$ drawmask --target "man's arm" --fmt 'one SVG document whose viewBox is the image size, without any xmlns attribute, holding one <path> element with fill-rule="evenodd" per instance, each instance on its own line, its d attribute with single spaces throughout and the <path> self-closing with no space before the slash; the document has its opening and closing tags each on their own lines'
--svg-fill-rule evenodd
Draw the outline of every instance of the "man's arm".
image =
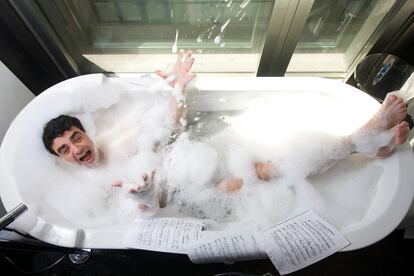
<svg viewBox="0 0 414 276">
<path fill-rule="evenodd" d="M 185 54 L 184 50 L 180 50 L 175 64 L 171 71 L 167 72 L 159 70 L 156 71 L 156 74 L 167 80 L 174 89 L 172 95 L 170 99 L 170 106 L 175 118 L 175 123 L 178 125 L 182 125 L 181 120 L 185 114 L 186 108 L 186 87 L 189 81 L 193 80 L 196 75 L 190 71 L 194 62 L 191 51 L 186 52 Z"/>
</svg>

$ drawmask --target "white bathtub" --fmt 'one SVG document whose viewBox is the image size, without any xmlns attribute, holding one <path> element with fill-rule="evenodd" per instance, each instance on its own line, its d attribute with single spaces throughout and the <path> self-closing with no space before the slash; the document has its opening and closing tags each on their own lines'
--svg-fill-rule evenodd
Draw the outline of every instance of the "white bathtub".
<svg viewBox="0 0 414 276">
<path fill-rule="evenodd" d="M 370 109 L 379 107 L 379 103 L 369 96 L 355 88 L 336 81 L 318 78 L 210 78 L 199 78 L 195 84 L 199 91 L 190 92 L 189 105 L 192 110 L 204 111 L 238 109 L 246 106 L 249 99 L 271 93 L 292 93 L 305 91 L 329 94 L 352 106 L 365 106 Z M 374 161 L 385 169 L 379 180 L 376 195 L 370 208 L 362 220 L 347 227 L 341 231 L 352 244 L 343 250 L 353 250 L 367 246 L 378 241 L 386 236 L 397 227 L 407 213 L 413 198 L 414 190 L 412 183 L 414 176 L 414 160 L 412 151 L 408 144 L 399 147 L 398 152 L 385 160 Z M 79 229 L 70 225 L 62 225 L 51 220 L 38 217 L 30 208 L 35 202 L 29 204 L 29 211 L 17 219 L 13 226 L 43 241 L 60 246 L 84 248 L 123 248 L 123 237 L 127 226 L 123 225 L 84 229 Z M 34 99 L 16 118 L 8 130 L 0 149 L 0 195 L 6 209 L 10 210 L 21 202 L 26 203 L 25 198 L 21 196 L 15 176 L 10 173 L 7 155 L 7 146 L 14 143 L 13 138 L 27 123 L 33 122 L 44 107 L 43 103 L 50 97 L 60 94 L 67 98 L 66 88 L 74 89 L 86 86 L 100 86 L 103 79 L 101 75 L 94 74 L 74 78 L 63 82 L 52 87 Z M 130 82 L 136 82 L 138 77 L 129 75 L 122 78 Z M 223 99 L 217 102 L 217 98 Z"/>
</svg>

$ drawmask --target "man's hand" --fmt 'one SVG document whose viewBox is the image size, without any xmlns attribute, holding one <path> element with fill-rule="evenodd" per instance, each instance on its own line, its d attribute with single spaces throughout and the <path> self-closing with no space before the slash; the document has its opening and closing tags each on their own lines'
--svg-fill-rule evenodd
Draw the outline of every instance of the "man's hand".
<svg viewBox="0 0 414 276">
<path fill-rule="evenodd" d="M 144 173 L 138 181 L 134 183 L 129 185 L 125 185 L 126 189 L 133 199 L 137 200 L 138 204 L 137 206 L 139 210 L 146 213 L 150 213 L 158 210 L 160 206 L 159 197 L 158 192 L 155 186 L 154 180 L 155 170 L 153 170 L 148 173 Z M 112 182 L 112 187 L 122 188 L 124 185 L 123 181 L 116 180 Z"/>
<path fill-rule="evenodd" d="M 193 80 L 196 76 L 196 74 L 190 72 L 195 59 L 191 56 L 193 55 L 190 49 L 187 53 L 181 48 L 178 54 L 177 60 L 174 66 L 170 72 L 163 71 L 158 69 L 155 73 L 161 77 L 167 80 L 172 87 L 178 86 L 179 88 L 184 89 L 189 81 Z"/>
<path fill-rule="evenodd" d="M 149 191 L 153 187 L 154 181 L 155 170 L 154 170 L 149 173 L 144 173 L 141 178 L 138 182 L 130 186 L 128 190 L 129 193 L 134 193 L 132 194 L 138 193 L 143 195 L 144 194 Z"/>
<path fill-rule="evenodd" d="M 140 180 L 133 184 L 129 185 L 128 189 L 127 189 L 129 193 L 136 194 L 136 193 L 143 194 L 151 189 L 154 183 L 154 180 L 155 170 L 152 170 L 151 172 L 143 174 Z M 124 183 L 120 180 L 116 180 L 112 181 L 112 187 L 122 188 Z"/>
</svg>

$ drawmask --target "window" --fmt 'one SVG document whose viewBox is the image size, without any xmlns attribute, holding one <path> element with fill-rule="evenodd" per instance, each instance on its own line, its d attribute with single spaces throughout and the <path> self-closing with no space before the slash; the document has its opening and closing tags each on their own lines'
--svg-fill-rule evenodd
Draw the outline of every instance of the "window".
<svg viewBox="0 0 414 276">
<path fill-rule="evenodd" d="M 46 0 L 24 1 L 11 0 L 11 3 L 27 23 L 62 70 L 69 67 L 77 74 L 96 72 L 150 72 L 162 68 L 174 59 L 175 52 L 180 48 L 191 49 L 198 56 L 194 70 L 199 73 L 271 76 L 295 75 L 308 76 L 318 76 L 345 79 L 352 73 L 356 65 L 364 56 L 383 33 L 388 23 L 403 13 L 410 14 L 414 9 L 414 3 L 406 0 L 216 0 L 63 0 Z M 405 19 L 400 19 L 400 27 Z"/>
</svg>

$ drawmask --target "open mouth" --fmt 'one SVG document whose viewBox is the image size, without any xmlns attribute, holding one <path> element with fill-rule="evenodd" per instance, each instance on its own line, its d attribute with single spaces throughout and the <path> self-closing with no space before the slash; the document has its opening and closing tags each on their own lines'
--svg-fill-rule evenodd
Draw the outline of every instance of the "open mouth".
<svg viewBox="0 0 414 276">
<path fill-rule="evenodd" d="M 87 150 L 84 154 L 84 155 L 79 158 L 80 161 L 85 163 L 89 163 L 93 161 L 93 155 L 91 151 L 89 150 Z"/>
</svg>

